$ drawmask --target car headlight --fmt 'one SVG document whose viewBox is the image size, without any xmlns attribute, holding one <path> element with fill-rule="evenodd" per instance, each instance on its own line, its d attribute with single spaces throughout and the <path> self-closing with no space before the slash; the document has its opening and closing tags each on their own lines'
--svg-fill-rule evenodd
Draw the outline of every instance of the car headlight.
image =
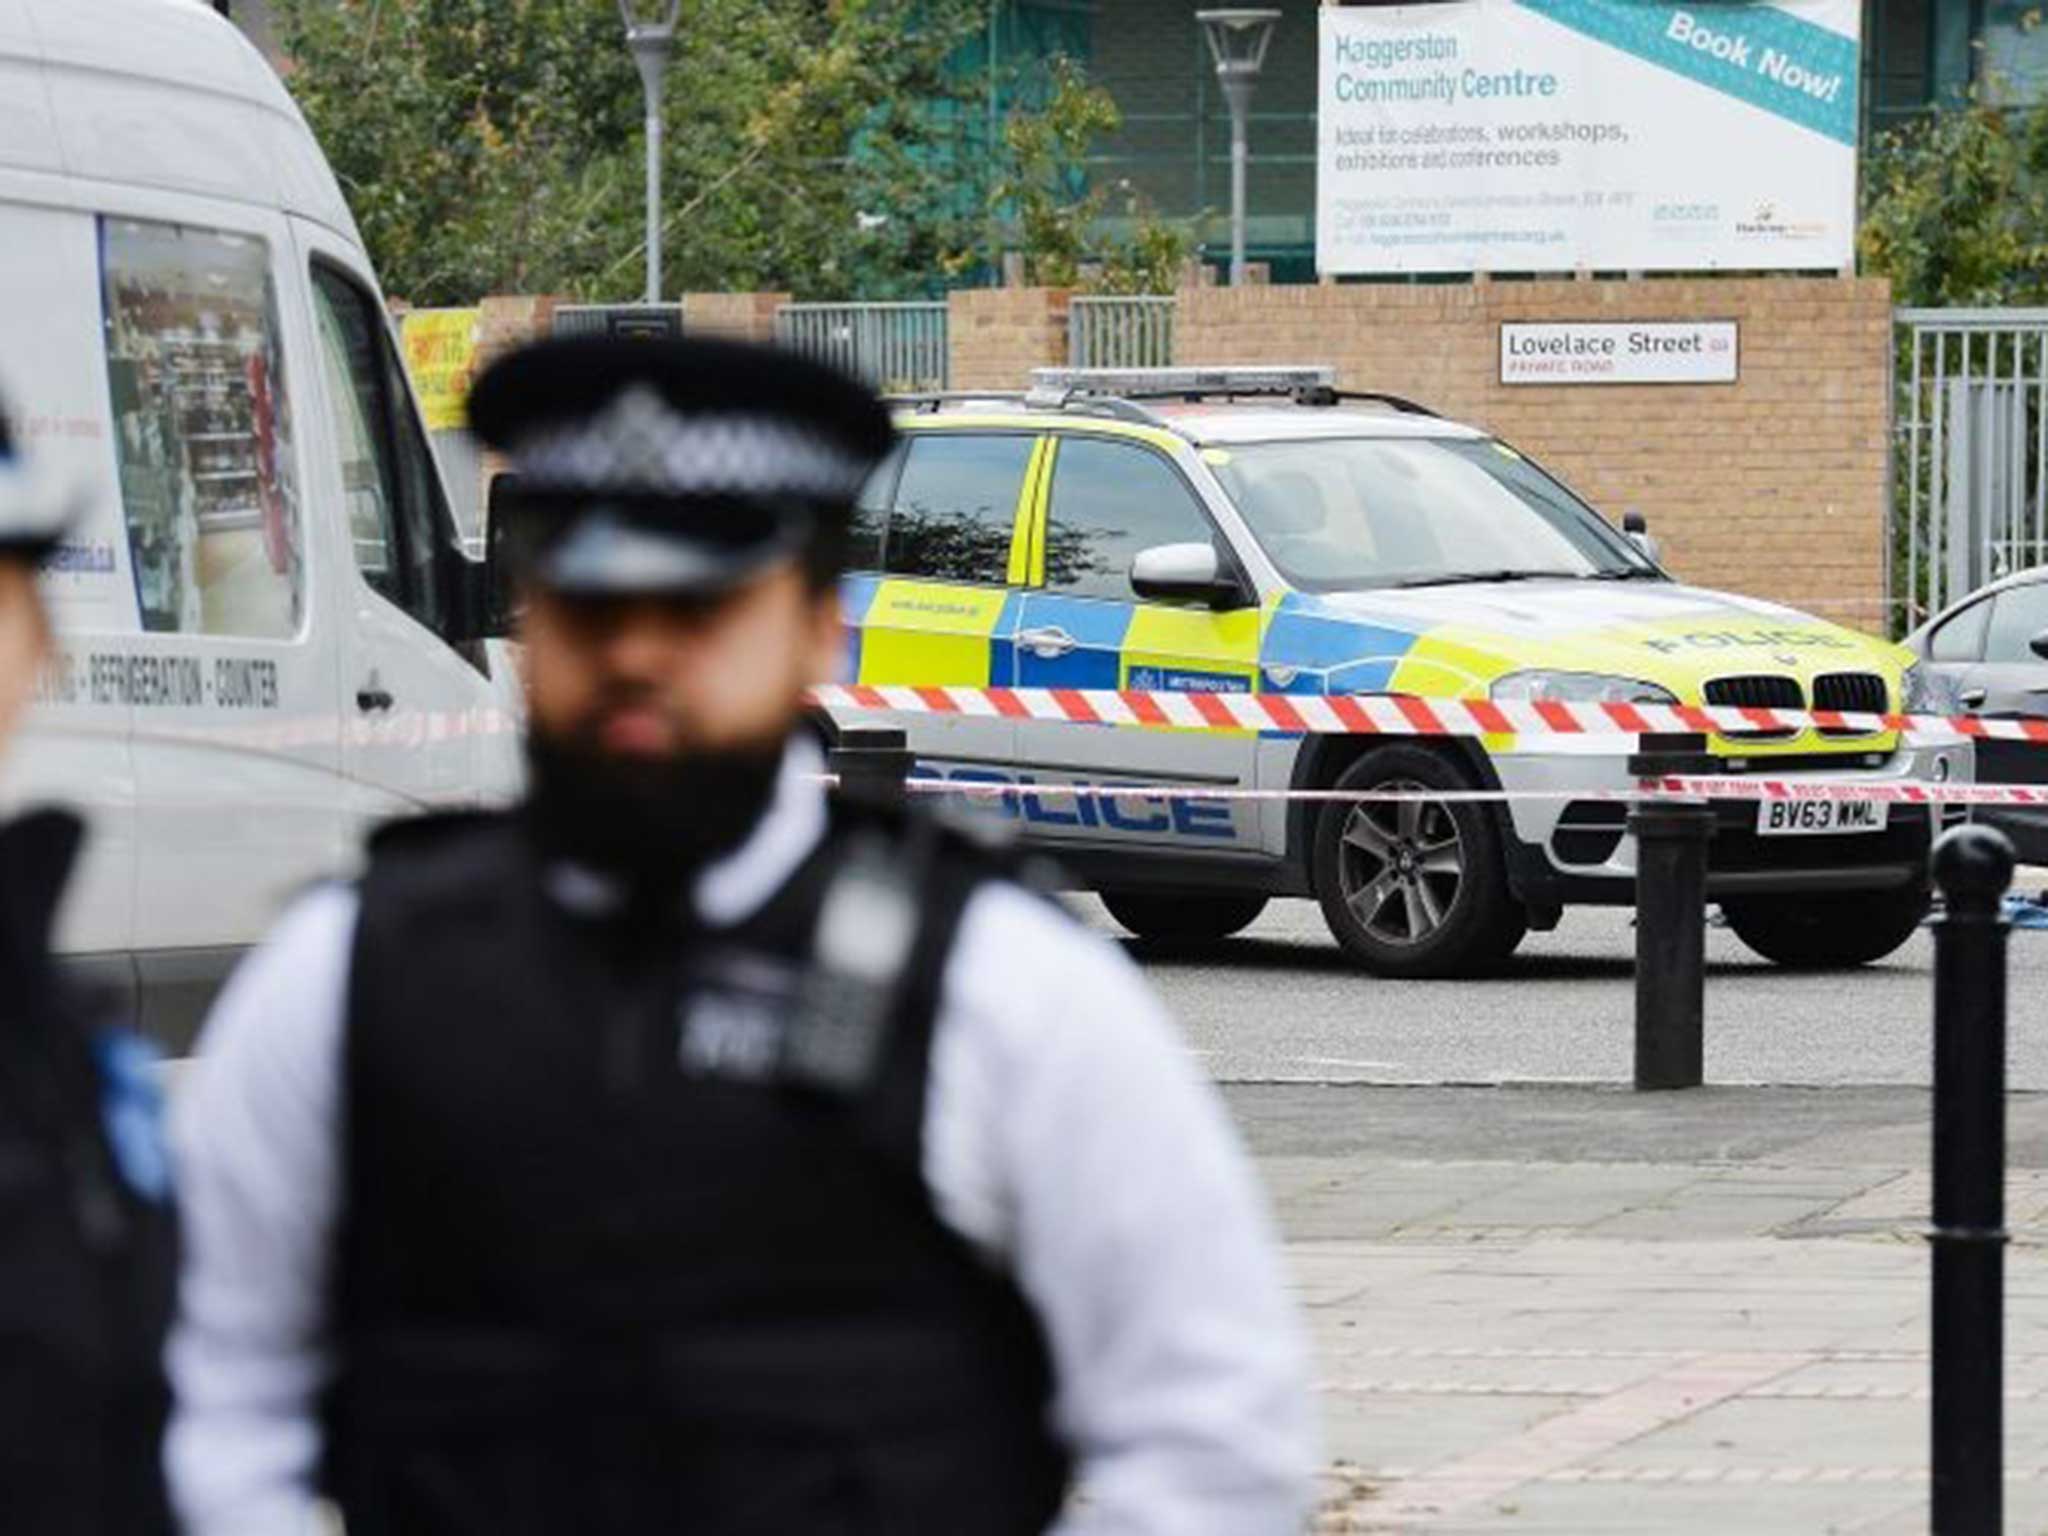
<svg viewBox="0 0 2048 1536">
<path fill-rule="evenodd" d="M 1933 671 L 1924 663 L 1916 662 L 1905 669 L 1901 681 L 1901 713 L 1951 716 L 1961 711 L 1955 680 L 1949 676 Z"/>
<path fill-rule="evenodd" d="M 1648 681 L 1615 675 L 1549 670 L 1529 670 L 1510 674 L 1495 681 L 1489 692 L 1494 701 L 1588 703 L 1676 704 L 1676 696 L 1664 687 Z"/>
</svg>

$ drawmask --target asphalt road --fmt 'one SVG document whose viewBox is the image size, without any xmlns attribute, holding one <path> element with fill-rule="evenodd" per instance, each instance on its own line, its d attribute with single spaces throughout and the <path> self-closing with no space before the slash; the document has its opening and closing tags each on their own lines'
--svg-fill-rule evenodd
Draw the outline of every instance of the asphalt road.
<svg viewBox="0 0 2048 1536">
<path fill-rule="evenodd" d="M 1466 982 L 1390 982 L 1366 976 L 1347 965 L 1310 902 L 1275 902 L 1243 936 L 1197 950 L 1126 942 L 1167 1000 L 1215 1078 L 1227 1082 L 1464 1083 L 1626 1081 L 1631 1073 L 1633 931 L 1629 912 L 1591 909 L 1569 912 L 1557 932 L 1529 936 L 1509 969 L 1499 977 Z M 1854 972 L 1820 975 L 1785 973 L 1753 956 L 1725 929 L 1708 933 L 1706 1074 L 1710 1082 L 1729 1084 L 1929 1084 L 1932 942 L 1925 930 L 1886 963 Z M 2015 1088 L 2048 1089 L 2048 931 L 2015 930 L 2011 938 L 2010 1083 Z M 1092 898 L 1075 902 L 1089 922 L 1120 933 Z"/>
</svg>

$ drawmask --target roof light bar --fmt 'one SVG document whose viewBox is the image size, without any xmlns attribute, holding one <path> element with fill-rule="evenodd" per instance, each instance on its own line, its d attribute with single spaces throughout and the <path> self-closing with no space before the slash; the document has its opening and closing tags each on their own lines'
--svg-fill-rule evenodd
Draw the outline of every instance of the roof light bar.
<svg viewBox="0 0 2048 1536">
<path fill-rule="evenodd" d="M 1185 395 L 1288 395 L 1299 389 L 1335 386 L 1335 369 L 1327 365 L 1252 365 L 1248 366 L 1124 368 L 1036 368 L 1032 370 L 1033 394 L 1116 395 L 1135 397 Z"/>
</svg>

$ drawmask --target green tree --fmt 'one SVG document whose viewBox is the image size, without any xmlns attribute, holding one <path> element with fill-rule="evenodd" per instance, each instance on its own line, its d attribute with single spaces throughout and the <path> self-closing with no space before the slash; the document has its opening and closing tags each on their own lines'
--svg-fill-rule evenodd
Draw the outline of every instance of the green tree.
<svg viewBox="0 0 2048 1536">
<path fill-rule="evenodd" d="M 288 82 L 334 165 L 389 289 L 421 304 L 463 302 L 489 291 L 554 291 L 613 300 L 639 291 L 644 258 L 640 84 L 625 50 L 614 0 L 280 0 L 281 38 L 292 65 Z M 809 297 L 894 296 L 970 264 L 984 237 L 983 197 L 960 198 L 955 178 L 993 175 L 971 141 L 979 115 L 956 109 L 972 86 L 951 63 L 982 23 L 979 0 L 687 0 L 664 106 L 664 290 L 787 288 Z"/>
<path fill-rule="evenodd" d="M 1055 57 L 1045 104 L 1041 110 L 1012 112 L 1003 132 L 1006 163 L 990 194 L 997 220 L 1009 227 L 1023 256 L 1027 283 L 1117 293 L 1168 293 L 1177 287 L 1181 269 L 1194 250 L 1194 238 L 1186 228 L 1160 220 L 1128 183 L 1089 187 L 1085 170 L 1097 138 L 1120 128 L 1123 117 L 1109 91 L 1089 83 L 1079 64 Z M 1129 235 L 1120 239 L 1106 234 L 1104 214 L 1113 192 L 1121 197 Z"/>
<path fill-rule="evenodd" d="M 1863 271 L 1890 277 L 1896 304 L 1923 306 L 1987 306 L 2040 303 L 2048 299 L 2048 102 L 2019 108 L 1974 99 L 1939 110 L 1879 138 L 1866 158 L 1864 204 L 1858 239 Z"/>
</svg>

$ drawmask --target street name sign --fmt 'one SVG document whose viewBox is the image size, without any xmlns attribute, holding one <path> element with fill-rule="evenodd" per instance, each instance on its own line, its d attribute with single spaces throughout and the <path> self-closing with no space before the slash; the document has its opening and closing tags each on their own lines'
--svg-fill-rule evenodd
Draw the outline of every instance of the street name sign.
<svg viewBox="0 0 2048 1536">
<path fill-rule="evenodd" d="M 1732 384 L 1738 377 L 1738 325 L 1732 321 L 1696 322 L 1503 322 L 1500 328 L 1500 382 L 1505 385 L 1558 384 Z"/>
</svg>

